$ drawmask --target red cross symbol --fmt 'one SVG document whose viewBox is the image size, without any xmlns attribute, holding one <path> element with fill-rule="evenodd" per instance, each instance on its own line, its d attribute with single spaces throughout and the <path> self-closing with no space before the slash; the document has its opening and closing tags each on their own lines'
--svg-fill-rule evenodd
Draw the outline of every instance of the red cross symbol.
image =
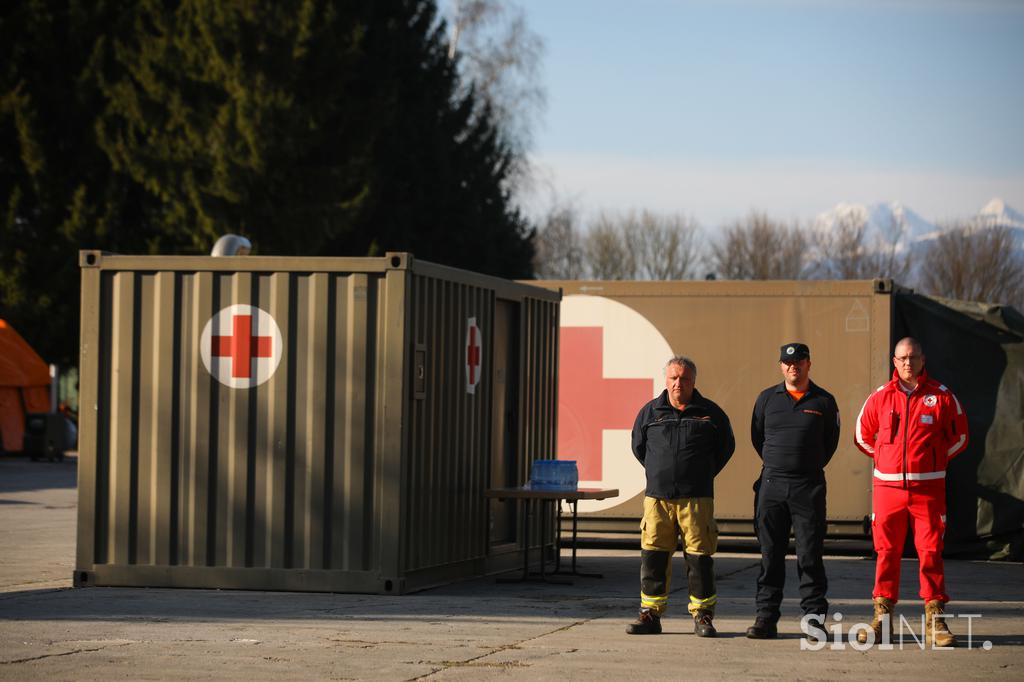
<svg viewBox="0 0 1024 682">
<path fill-rule="evenodd" d="M 599 327 L 562 327 L 560 331 L 559 372 L 559 411 L 557 431 L 557 451 L 559 459 L 574 459 L 578 461 L 579 479 L 589 481 L 601 481 L 603 469 L 602 432 L 606 429 L 631 429 L 641 407 L 652 398 L 654 383 L 653 378 L 620 379 L 603 377 L 603 330 Z M 628 453 L 613 453 L 617 456 L 633 456 Z"/>
<path fill-rule="evenodd" d="M 467 352 L 466 361 L 469 372 L 469 384 L 474 386 L 477 382 L 476 371 L 480 364 L 480 344 L 477 335 L 478 329 L 475 325 L 469 326 L 469 337 L 467 345 Z"/>
<path fill-rule="evenodd" d="M 467 321 L 466 354 L 465 358 L 466 368 L 466 391 L 471 394 L 475 394 L 476 385 L 480 382 L 480 375 L 479 368 L 481 364 L 481 334 L 475 317 L 469 317 Z"/>
<path fill-rule="evenodd" d="M 212 357 L 232 357 L 232 378 L 251 378 L 251 358 L 272 357 L 272 336 L 252 336 L 252 315 L 233 315 L 233 336 L 212 336 L 211 347 Z"/>
</svg>

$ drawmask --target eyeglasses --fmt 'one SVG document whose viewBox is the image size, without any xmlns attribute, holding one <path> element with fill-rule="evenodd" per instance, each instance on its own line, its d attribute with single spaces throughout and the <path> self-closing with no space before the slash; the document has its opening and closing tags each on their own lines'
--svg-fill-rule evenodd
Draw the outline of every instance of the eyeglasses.
<svg viewBox="0 0 1024 682">
<path fill-rule="evenodd" d="M 894 360 L 898 363 L 903 364 L 910 363 L 921 359 L 922 355 L 911 355 L 907 356 L 894 356 Z"/>
</svg>

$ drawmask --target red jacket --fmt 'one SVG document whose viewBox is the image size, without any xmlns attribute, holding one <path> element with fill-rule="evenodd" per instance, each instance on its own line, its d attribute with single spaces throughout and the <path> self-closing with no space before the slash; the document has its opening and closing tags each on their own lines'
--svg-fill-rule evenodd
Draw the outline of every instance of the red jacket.
<svg viewBox="0 0 1024 682">
<path fill-rule="evenodd" d="M 857 418 L 854 436 L 856 446 L 874 460 L 874 485 L 906 487 L 943 487 L 948 461 L 965 450 L 968 442 L 968 432 L 966 416 L 958 400 L 950 390 L 921 372 L 916 389 L 908 396 L 899 383 L 898 372 L 894 371 L 892 380 L 877 389 L 866 401 Z"/>
</svg>

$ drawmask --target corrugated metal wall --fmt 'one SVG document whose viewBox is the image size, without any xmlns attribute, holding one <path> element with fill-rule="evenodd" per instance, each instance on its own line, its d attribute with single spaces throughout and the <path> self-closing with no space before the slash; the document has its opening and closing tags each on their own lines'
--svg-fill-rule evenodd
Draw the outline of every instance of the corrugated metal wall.
<svg viewBox="0 0 1024 682">
<path fill-rule="evenodd" d="M 490 477 L 489 456 L 492 440 L 492 375 L 496 298 L 512 300 L 518 307 L 519 359 L 517 365 L 516 451 L 507 455 L 515 458 L 519 485 L 528 479 L 530 461 L 554 456 L 556 404 L 556 374 L 559 303 L 523 296 L 524 288 L 510 284 L 507 288 L 491 280 L 486 288 L 470 282 L 419 274 L 413 278 L 410 317 L 414 347 L 424 354 L 424 384 L 423 396 L 411 402 L 405 493 L 404 568 L 411 571 L 482 559 L 488 552 L 487 504 L 484 495 Z M 482 333 L 482 376 L 479 389 L 473 394 L 466 392 L 466 322 L 475 317 Z"/>
<path fill-rule="evenodd" d="M 526 382 L 519 441 L 530 445 L 515 457 L 538 457 L 553 445 L 558 295 L 494 278 L 415 261 L 405 253 L 372 259 L 129 257 L 83 252 L 82 403 L 80 446 L 77 583 L 385 592 L 399 592 L 485 570 L 488 550 L 486 489 L 491 456 L 491 388 L 486 372 L 473 396 L 465 391 L 466 322 L 475 316 L 481 332 L 482 367 L 490 367 L 496 296 L 524 306 L 519 334 L 542 333 L 542 340 L 515 343 L 528 351 L 517 381 Z M 260 308 L 245 324 L 256 325 L 268 313 L 280 330 L 280 363 L 266 382 L 236 388 L 222 384 L 207 368 L 210 354 L 227 364 L 268 353 L 277 339 L 267 331 L 244 332 L 250 342 L 239 347 L 208 331 L 215 315 L 236 304 Z M 424 382 L 416 382 L 417 361 L 425 366 Z M 532 290 L 540 299 L 524 303 Z M 427 571 L 406 581 L 409 572 Z"/>
<path fill-rule="evenodd" d="M 486 551 L 486 503 L 484 498 L 491 435 L 490 392 L 486 373 L 481 378 L 481 389 L 471 394 L 466 389 L 466 347 L 467 319 L 475 317 L 481 332 L 481 368 L 491 367 L 495 292 L 480 287 L 426 276 L 414 276 L 412 290 L 411 323 L 416 347 L 425 351 L 424 396 L 411 402 L 409 446 L 405 495 L 405 568 L 413 570 L 482 557 Z"/>
<path fill-rule="evenodd" d="M 559 303 L 530 298 L 523 301 L 521 320 L 521 337 L 520 360 L 519 423 L 517 442 L 522 456 L 515 462 L 519 468 L 516 484 L 528 482 L 532 462 L 539 459 L 555 459 L 557 455 L 556 447 L 558 398 L 557 368 L 559 333 Z M 530 531 L 531 547 L 540 547 L 542 538 L 553 538 L 555 532 L 553 524 L 542 530 L 541 524 L 550 524 L 552 519 L 541 516 L 532 518 Z M 523 534 L 517 536 L 521 547 Z"/>
<path fill-rule="evenodd" d="M 366 373 L 377 361 L 373 332 L 378 314 L 375 290 L 367 274 L 300 273 L 104 272 L 101 278 L 101 346 L 111 351 L 100 356 L 99 404 L 105 407 L 96 445 L 97 494 L 95 563 L 366 570 L 371 555 L 373 501 L 366 438 L 373 385 Z M 216 381 L 201 364 L 198 343 L 202 326 L 217 310 L 237 302 L 259 306 L 279 321 L 286 344 L 280 370 L 267 383 L 245 390 L 232 389 Z"/>
</svg>

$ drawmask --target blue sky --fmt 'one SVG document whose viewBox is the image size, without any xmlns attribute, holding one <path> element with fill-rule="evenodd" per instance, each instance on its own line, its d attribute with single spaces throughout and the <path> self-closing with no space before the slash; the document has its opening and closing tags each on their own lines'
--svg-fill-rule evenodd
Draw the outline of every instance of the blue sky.
<svg viewBox="0 0 1024 682">
<path fill-rule="evenodd" d="M 970 216 L 995 196 L 1024 211 L 1024 2 L 1013 0 L 730 0 L 695 2 L 680 0 L 519 0 L 531 29 L 546 41 L 542 72 L 549 104 L 537 130 L 533 159 L 544 181 L 530 201 L 531 210 L 540 210 L 556 196 L 577 206 L 585 215 L 602 210 L 650 209 L 691 215 L 708 228 L 758 209 L 780 219 L 809 220 L 840 202 L 868 203 L 899 201 L 933 222 Z"/>
</svg>

